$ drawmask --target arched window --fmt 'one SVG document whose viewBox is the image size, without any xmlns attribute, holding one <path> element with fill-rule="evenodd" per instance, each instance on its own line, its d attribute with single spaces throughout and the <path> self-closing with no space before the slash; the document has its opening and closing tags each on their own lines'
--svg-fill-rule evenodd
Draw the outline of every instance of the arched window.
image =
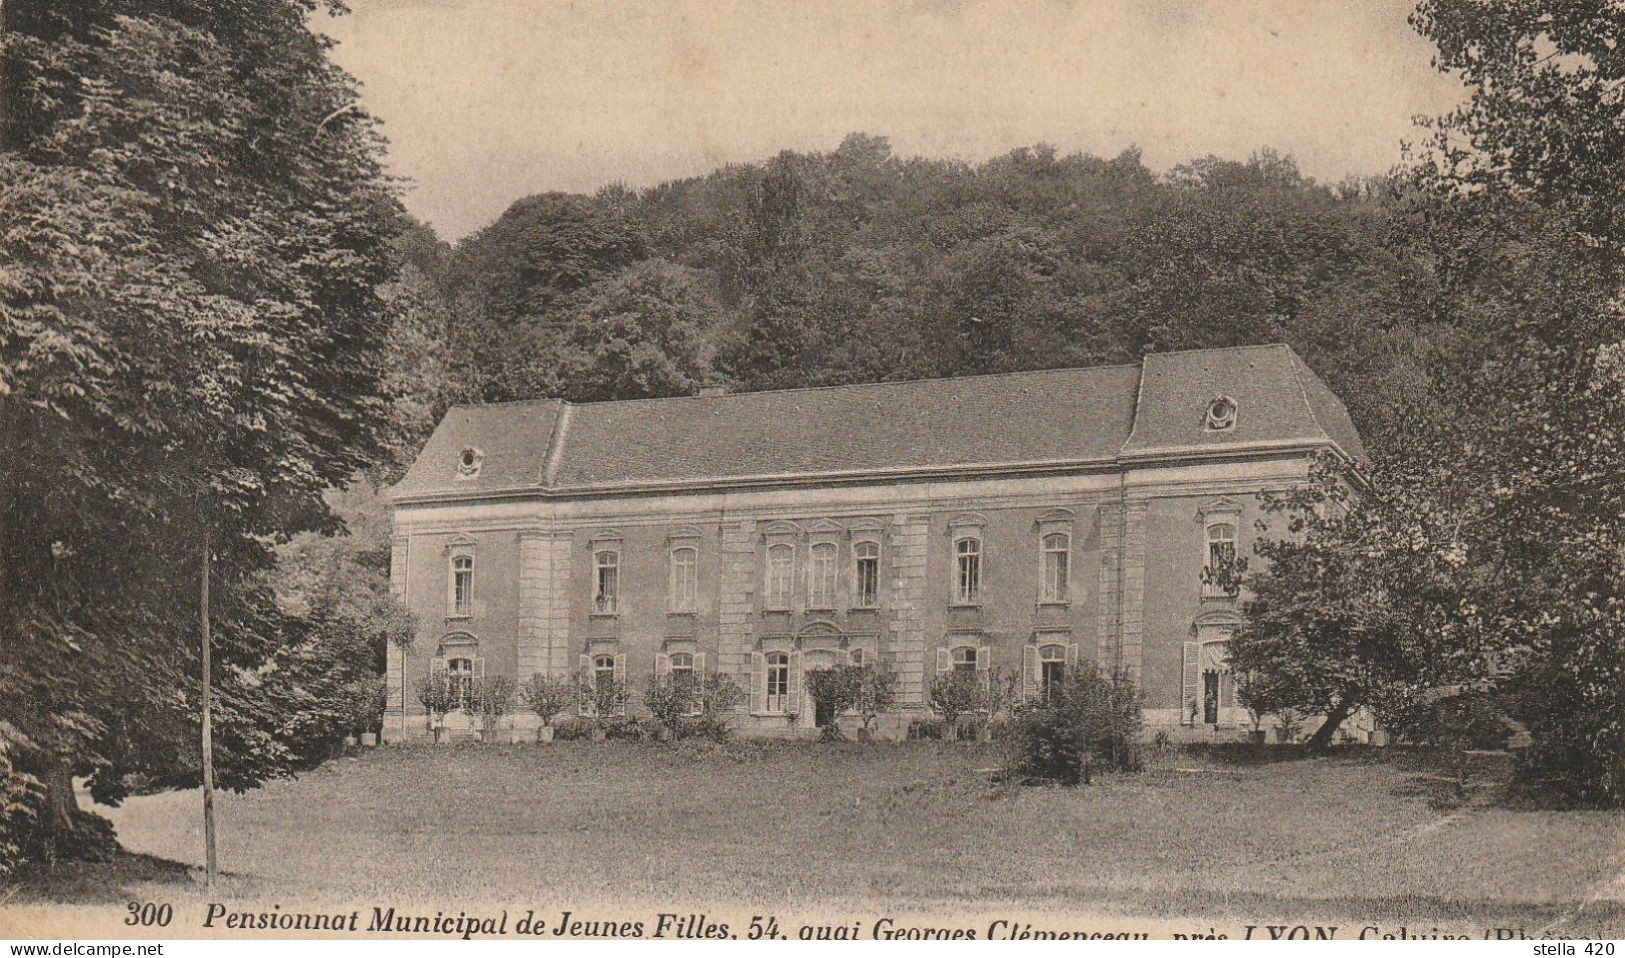
<svg viewBox="0 0 1625 958">
<path fill-rule="evenodd" d="M 1062 645 L 1043 645 L 1039 650 L 1040 682 L 1041 696 L 1047 699 L 1061 688 L 1066 676 L 1066 650 Z"/>
<path fill-rule="evenodd" d="M 873 541 L 860 541 L 854 545 L 855 574 L 854 579 L 853 606 L 857 608 L 875 608 L 878 603 L 880 545 Z"/>
<path fill-rule="evenodd" d="M 1041 543 L 1042 548 L 1041 567 L 1041 601 L 1056 603 L 1066 602 L 1069 598 L 1069 566 L 1070 536 L 1064 533 L 1053 533 L 1043 536 Z"/>
<path fill-rule="evenodd" d="M 673 612 L 691 612 L 695 610 L 697 573 L 697 549 L 685 546 L 672 549 L 669 558 L 669 610 Z"/>
<path fill-rule="evenodd" d="M 600 654 L 593 657 L 593 680 L 596 688 L 602 689 L 611 686 L 615 680 L 615 656 L 610 654 Z"/>
<path fill-rule="evenodd" d="M 593 613 L 612 614 L 617 611 L 618 601 L 618 592 L 619 552 L 614 550 L 602 550 L 595 553 L 594 562 L 595 571 L 593 609 Z"/>
<path fill-rule="evenodd" d="M 789 673 L 789 656 L 782 652 L 773 652 L 765 655 L 766 711 L 780 713 L 787 711 L 791 703 L 788 701 Z"/>
<path fill-rule="evenodd" d="M 858 667 L 863 667 L 865 663 L 865 650 L 861 649 L 852 649 L 849 653 L 849 660 L 851 665 Z"/>
<path fill-rule="evenodd" d="M 451 657 L 446 660 L 446 668 L 448 683 L 453 695 L 454 709 L 467 707 L 471 702 L 475 670 L 474 659 L 466 657 Z"/>
<path fill-rule="evenodd" d="M 450 570 L 451 616 L 465 617 L 472 615 L 472 580 L 474 564 L 473 556 L 465 554 L 452 556 Z"/>
<path fill-rule="evenodd" d="M 794 547 L 786 542 L 770 545 L 767 551 L 767 580 L 765 592 L 765 604 L 768 609 L 788 609 L 790 604 L 794 571 Z"/>
<path fill-rule="evenodd" d="M 837 572 L 837 545 L 831 542 L 817 542 L 810 547 L 809 570 L 808 607 L 819 609 L 834 609 L 835 599 Z"/>
<path fill-rule="evenodd" d="M 975 537 L 963 537 L 955 541 L 955 565 L 954 600 L 957 605 L 974 605 L 979 603 L 980 596 L 981 550 L 982 544 L 980 539 Z"/>
<path fill-rule="evenodd" d="M 957 672 L 977 673 L 978 669 L 978 663 L 977 648 L 969 646 L 962 646 L 951 650 L 951 659 L 952 669 Z"/>
</svg>

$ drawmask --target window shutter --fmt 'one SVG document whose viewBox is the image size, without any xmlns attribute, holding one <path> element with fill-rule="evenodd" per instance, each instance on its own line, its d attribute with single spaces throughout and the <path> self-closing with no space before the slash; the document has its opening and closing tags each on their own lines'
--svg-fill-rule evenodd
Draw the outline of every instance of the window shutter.
<svg viewBox="0 0 1625 958">
<path fill-rule="evenodd" d="M 1022 694 L 1024 700 L 1031 700 L 1036 694 L 1039 687 L 1039 662 L 1037 645 L 1027 643 L 1023 648 L 1023 668 L 1022 672 L 1023 680 Z"/>
<path fill-rule="evenodd" d="M 989 686 L 991 682 L 991 651 L 989 646 L 979 646 L 976 650 L 976 665 L 979 676 L 984 687 Z"/>
<path fill-rule="evenodd" d="M 614 655 L 614 681 L 619 685 L 624 685 L 626 681 L 626 655 L 625 652 Z M 615 706 L 615 715 L 620 716 L 626 714 L 627 704 L 624 700 Z"/>
<path fill-rule="evenodd" d="M 578 703 L 578 715 L 587 716 L 594 714 L 589 691 L 595 681 L 595 676 L 593 672 L 591 656 L 583 654 L 578 657 L 577 689 Z"/>
<path fill-rule="evenodd" d="M 787 712 L 801 712 L 801 671 L 802 653 L 798 650 L 790 653 L 789 658 L 787 688 Z"/>
<path fill-rule="evenodd" d="M 951 670 L 950 654 L 948 649 L 940 647 L 936 649 L 936 673 L 939 675 L 945 674 Z"/>
<path fill-rule="evenodd" d="M 655 664 L 654 673 L 657 678 L 663 678 L 669 675 L 670 671 L 670 656 L 665 653 L 657 653 L 655 657 Z"/>
<path fill-rule="evenodd" d="M 750 705 L 752 714 L 759 715 L 765 713 L 766 697 L 766 677 L 765 660 L 763 654 L 759 652 L 751 652 L 751 700 Z"/>
<path fill-rule="evenodd" d="M 696 676 L 703 675 L 706 670 L 706 654 L 702 652 L 694 653 L 693 662 L 693 668 Z"/>
<path fill-rule="evenodd" d="M 1195 642 L 1185 642 L 1183 648 L 1183 693 L 1181 703 L 1181 722 L 1186 725 L 1195 725 L 1195 716 L 1192 708 L 1198 700 L 1199 688 L 1199 662 L 1200 644 Z"/>
<path fill-rule="evenodd" d="M 485 677 L 485 661 L 482 657 L 478 657 L 473 660 L 473 676 L 476 681 L 483 681 Z"/>
<path fill-rule="evenodd" d="M 1076 643 L 1068 643 L 1065 648 L 1065 657 L 1066 671 L 1068 676 L 1072 675 L 1078 667 L 1079 651 L 1079 645 Z"/>
<path fill-rule="evenodd" d="M 448 669 L 447 660 L 442 657 L 437 657 L 431 661 L 431 675 L 440 676 L 446 676 Z"/>
</svg>

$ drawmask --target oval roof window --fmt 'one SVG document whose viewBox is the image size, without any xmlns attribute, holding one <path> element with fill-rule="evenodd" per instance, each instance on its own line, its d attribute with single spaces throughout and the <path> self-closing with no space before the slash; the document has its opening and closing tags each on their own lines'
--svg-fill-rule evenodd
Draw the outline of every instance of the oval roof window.
<svg viewBox="0 0 1625 958">
<path fill-rule="evenodd" d="M 1206 414 L 1206 428 L 1214 431 L 1229 430 L 1235 426 L 1237 413 L 1237 403 L 1228 396 L 1221 395 L 1214 398 L 1209 404 Z"/>
</svg>

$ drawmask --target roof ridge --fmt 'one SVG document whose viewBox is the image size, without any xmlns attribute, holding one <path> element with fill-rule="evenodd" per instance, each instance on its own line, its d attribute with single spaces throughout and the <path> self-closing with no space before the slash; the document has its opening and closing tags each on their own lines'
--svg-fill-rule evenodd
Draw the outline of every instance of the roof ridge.
<svg viewBox="0 0 1625 958">
<path fill-rule="evenodd" d="M 1297 387 L 1299 396 L 1308 412 L 1312 423 L 1328 441 L 1335 441 L 1330 432 L 1320 418 L 1315 408 L 1315 404 L 1308 395 L 1309 390 L 1304 380 L 1304 374 L 1315 375 L 1294 351 L 1288 351 L 1292 363 L 1294 383 Z"/>
<path fill-rule="evenodd" d="M 1296 355 L 1290 344 L 1280 341 L 1268 343 L 1261 343 L 1227 346 L 1199 347 L 1177 350 L 1160 351 L 1143 354 L 1145 357 L 1156 356 L 1173 356 L 1204 352 L 1230 352 L 1248 350 L 1273 349 L 1284 349 Z"/>
<path fill-rule="evenodd" d="M 706 400 L 851 389 L 879 386 L 902 386 L 981 379 L 989 379 L 1139 367 L 1141 361 L 1087 366 L 1074 366 L 936 377 L 922 377 L 904 380 L 889 380 L 729 392 L 718 395 L 686 395 L 666 397 L 646 397 L 616 400 L 603 400 L 581 403 L 557 400 L 572 408 L 684 400 Z"/>
</svg>

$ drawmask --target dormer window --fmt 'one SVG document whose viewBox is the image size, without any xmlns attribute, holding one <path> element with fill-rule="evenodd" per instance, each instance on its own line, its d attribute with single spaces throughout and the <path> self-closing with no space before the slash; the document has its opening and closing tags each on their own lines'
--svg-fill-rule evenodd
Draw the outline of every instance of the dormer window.
<svg viewBox="0 0 1625 958">
<path fill-rule="evenodd" d="M 477 477 L 483 464 L 484 453 L 475 447 L 466 447 L 461 452 L 458 461 L 458 479 L 471 479 Z"/>
<path fill-rule="evenodd" d="M 1233 429 L 1236 423 L 1237 407 L 1236 401 L 1227 396 L 1221 395 L 1214 398 L 1208 406 L 1206 416 L 1206 428 L 1210 431 L 1223 431 Z"/>
</svg>

